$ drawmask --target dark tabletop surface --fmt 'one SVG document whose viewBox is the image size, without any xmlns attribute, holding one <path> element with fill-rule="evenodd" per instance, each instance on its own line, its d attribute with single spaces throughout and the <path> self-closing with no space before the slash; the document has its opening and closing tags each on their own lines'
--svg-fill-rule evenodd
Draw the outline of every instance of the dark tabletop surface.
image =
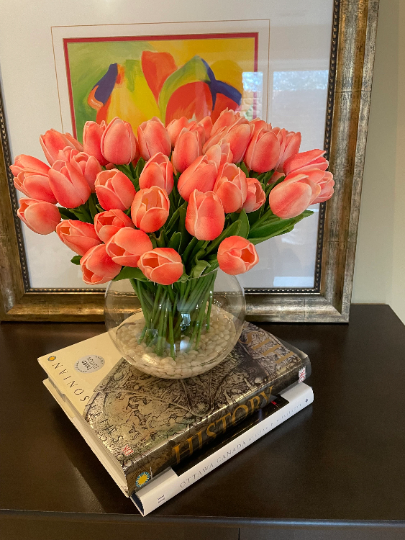
<svg viewBox="0 0 405 540">
<path fill-rule="evenodd" d="M 0 509 L 30 511 L 87 514 L 99 514 L 100 519 L 119 519 L 123 514 L 134 515 L 139 523 L 169 522 L 175 516 L 202 518 L 211 517 L 212 522 L 227 518 L 246 522 L 268 520 L 405 520 L 405 327 L 390 308 L 384 305 L 353 305 L 349 324 L 260 324 L 264 328 L 308 353 L 312 363 L 311 383 L 315 394 L 314 404 L 294 417 L 145 518 L 141 518 L 132 503 L 124 496 L 42 384 L 44 373 L 36 361 L 38 357 L 105 331 L 104 324 L 48 323 L 4 323 L 0 325 Z"/>
</svg>

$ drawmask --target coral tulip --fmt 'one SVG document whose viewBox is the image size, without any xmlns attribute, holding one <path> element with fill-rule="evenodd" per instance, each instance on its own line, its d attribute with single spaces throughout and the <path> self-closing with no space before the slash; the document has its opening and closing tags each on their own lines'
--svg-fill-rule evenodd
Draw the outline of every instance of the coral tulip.
<svg viewBox="0 0 405 540">
<path fill-rule="evenodd" d="M 45 155 L 51 166 L 57 159 L 58 153 L 66 147 L 74 148 L 79 151 L 82 151 L 83 149 L 82 145 L 68 133 L 63 134 L 53 129 L 47 131 L 44 135 L 40 136 L 40 143 Z"/>
<path fill-rule="evenodd" d="M 243 205 L 243 209 L 248 213 L 253 212 L 257 210 L 264 204 L 266 200 L 266 196 L 261 184 L 257 179 L 253 178 L 247 178 L 247 196 L 245 201 Z"/>
<path fill-rule="evenodd" d="M 303 173 L 306 169 L 304 168 L 312 169 L 316 168 L 322 170 L 326 170 L 328 166 L 328 162 L 323 156 L 325 152 L 324 150 L 315 149 L 309 151 L 296 154 L 289 158 L 284 162 L 283 170 L 286 175 L 299 170 Z"/>
<path fill-rule="evenodd" d="M 126 175 L 117 169 L 110 169 L 112 170 L 101 171 L 97 176 L 95 183 L 95 189 L 99 202 L 103 209 L 108 210 L 114 209 L 127 210 L 131 205 L 135 195 L 136 191 L 132 183 Z"/>
<path fill-rule="evenodd" d="M 214 161 L 217 164 L 218 170 L 226 163 L 233 163 L 233 155 L 230 150 L 230 146 L 228 142 L 227 144 L 217 144 L 210 147 L 205 154 L 208 160 Z"/>
<path fill-rule="evenodd" d="M 20 198 L 20 207 L 17 212 L 18 217 L 34 232 L 42 235 L 46 235 L 55 231 L 57 226 L 61 219 L 61 218 L 58 208 L 54 205 L 48 202 L 27 198 Z"/>
<path fill-rule="evenodd" d="M 82 173 L 86 180 L 92 192 L 95 192 L 95 181 L 98 174 L 103 170 L 99 162 L 95 157 L 83 152 L 80 152 L 72 158 L 80 166 Z"/>
<path fill-rule="evenodd" d="M 194 120 L 191 122 L 184 116 L 180 118 L 172 120 L 167 126 L 166 128 L 170 138 L 172 148 L 174 148 L 178 137 L 183 128 L 188 128 L 195 124 Z"/>
<path fill-rule="evenodd" d="M 279 141 L 280 145 L 280 153 L 279 160 L 275 167 L 275 168 L 278 171 L 282 173 L 285 161 L 298 153 L 300 147 L 301 141 L 301 132 L 289 132 L 284 129 L 274 128 L 273 132 L 277 137 Z"/>
<path fill-rule="evenodd" d="M 50 167 L 46 164 L 40 160 L 31 156 L 25 155 L 18 155 L 15 159 L 14 164 L 9 167 L 15 177 L 17 177 L 19 173 L 23 172 L 27 172 L 43 174 L 47 174 Z"/>
<path fill-rule="evenodd" d="M 235 124 L 239 119 L 243 118 L 241 114 L 232 110 L 224 109 L 220 114 L 218 118 L 212 127 L 210 135 L 212 137 L 224 128 L 227 128 Z"/>
<path fill-rule="evenodd" d="M 198 125 L 203 126 L 205 135 L 205 140 L 208 140 L 211 135 L 213 124 L 212 120 L 210 116 L 207 116 L 198 122 Z"/>
<path fill-rule="evenodd" d="M 312 201 L 312 204 L 320 203 L 329 200 L 332 196 L 334 192 L 334 184 L 335 184 L 332 173 L 325 170 L 323 178 L 316 183 L 321 187 L 321 191 L 316 199 Z"/>
<path fill-rule="evenodd" d="M 188 201 L 191 193 L 196 189 L 202 192 L 212 191 L 218 174 L 218 168 L 215 162 L 210 160 L 205 156 L 199 156 L 181 175 L 178 181 L 178 190 L 182 198 Z"/>
<path fill-rule="evenodd" d="M 80 255 L 85 255 L 86 252 L 93 247 L 102 243 L 97 235 L 93 224 L 87 223 L 77 220 L 63 220 L 56 228 L 56 232 L 63 243 L 76 253 Z"/>
<path fill-rule="evenodd" d="M 216 181 L 214 187 L 214 191 L 219 197 L 222 203 L 225 213 L 232 213 L 241 210 L 247 196 L 247 182 L 245 173 L 233 163 L 226 163 L 222 168 Z"/>
<path fill-rule="evenodd" d="M 104 158 L 103 154 L 101 152 L 101 140 L 107 126 L 104 120 L 99 124 L 97 122 L 89 121 L 85 123 L 83 131 L 83 148 L 84 152 L 90 155 L 95 157 L 99 162 L 103 166 L 108 164 L 108 160 Z"/>
<path fill-rule="evenodd" d="M 166 190 L 169 195 L 174 187 L 173 171 L 173 167 L 168 157 L 162 153 L 158 153 L 153 156 L 146 164 L 139 178 L 139 185 L 141 189 L 149 188 L 153 186 L 159 187 Z"/>
<path fill-rule="evenodd" d="M 247 148 L 249 144 L 254 127 L 247 124 L 241 123 L 231 127 L 229 131 L 226 134 L 221 140 L 220 144 L 229 143 L 231 151 L 233 155 L 233 162 L 238 163 L 242 160 L 245 154 Z"/>
<path fill-rule="evenodd" d="M 173 165 L 177 172 L 184 172 L 202 153 L 202 146 L 203 142 L 201 136 L 198 130 L 190 130 L 183 128 L 178 137 L 173 151 L 172 158 Z"/>
<path fill-rule="evenodd" d="M 246 239 L 239 236 L 230 236 L 222 241 L 220 245 L 219 245 L 217 257 L 220 268 L 226 273 L 232 275 L 242 274 L 248 271 L 260 261 L 254 245 Z"/>
<path fill-rule="evenodd" d="M 80 263 L 83 274 L 83 281 L 88 284 L 102 284 L 108 282 L 118 275 L 121 269 L 121 266 L 115 263 L 107 253 L 105 244 L 101 244 L 93 247 L 81 258 Z"/>
<path fill-rule="evenodd" d="M 112 259 L 116 263 L 124 266 L 137 267 L 140 256 L 154 248 L 151 241 L 147 234 L 143 231 L 130 228 L 122 228 L 111 238 L 106 246 L 107 253 Z"/>
<path fill-rule="evenodd" d="M 49 182 L 49 178 L 48 174 L 42 174 L 38 172 L 26 172 L 22 171 L 14 179 L 14 184 L 16 189 L 24 193 L 27 197 L 48 202 L 54 205 L 57 201 L 53 193 Z"/>
<path fill-rule="evenodd" d="M 106 244 L 121 228 L 134 228 L 134 225 L 132 221 L 122 210 L 115 209 L 96 214 L 94 218 L 94 228 L 99 238 Z"/>
<path fill-rule="evenodd" d="M 56 160 L 59 161 L 65 161 L 65 162 L 69 161 L 80 152 L 75 148 L 73 148 L 69 146 L 68 146 L 58 152 Z"/>
<path fill-rule="evenodd" d="M 85 203 L 90 196 L 91 192 L 90 188 L 82 173 L 80 166 L 73 161 L 67 163 L 57 160 L 54 163 L 49 171 L 49 180 L 51 188 L 59 204 L 68 208 L 75 208 Z"/>
<path fill-rule="evenodd" d="M 321 186 L 311 181 L 307 175 L 299 173 L 290 173 L 281 183 L 274 187 L 270 193 L 269 200 L 270 207 L 273 213 L 279 217 L 286 219 L 296 217 L 312 204 L 321 193 Z"/>
<path fill-rule="evenodd" d="M 163 124 L 158 118 L 155 117 L 150 120 L 141 124 L 138 128 L 138 137 L 140 153 L 143 159 L 148 160 L 157 153 L 161 152 L 169 157 L 171 150 L 171 142 L 169 134 Z"/>
<path fill-rule="evenodd" d="M 191 194 L 186 214 L 185 225 L 188 232 L 199 240 L 213 240 L 219 236 L 223 230 L 225 221 L 225 213 L 220 199 L 216 193 L 210 191 L 203 193 L 195 189 Z"/>
<path fill-rule="evenodd" d="M 170 202 L 166 191 L 159 187 L 155 186 L 147 189 L 141 189 L 135 196 L 131 209 L 131 216 L 135 226 L 145 232 L 150 233 L 156 231 L 163 226 L 167 219 L 169 214 Z"/>
<path fill-rule="evenodd" d="M 154 282 L 163 285 L 171 285 L 179 279 L 183 273 L 184 269 L 181 257 L 173 248 L 156 248 L 143 254 L 138 262 L 138 266 L 147 278 Z"/>
<path fill-rule="evenodd" d="M 132 129 L 131 124 L 125 122 L 116 116 L 106 127 L 101 139 L 101 152 L 104 158 L 109 162 L 119 165 L 129 164 L 130 163 L 139 156 L 138 144 Z"/>
<path fill-rule="evenodd" d="M 264 173 L 273 169 L 274 169 L 279 160 L 280 154 L 280 145 L 276 135 L 271 131 L 263 127 L 255 132 L 247 148 L 246 153 L 244 158 L 244 162 L 249 169 L 259 173 Z"/>
</svg>

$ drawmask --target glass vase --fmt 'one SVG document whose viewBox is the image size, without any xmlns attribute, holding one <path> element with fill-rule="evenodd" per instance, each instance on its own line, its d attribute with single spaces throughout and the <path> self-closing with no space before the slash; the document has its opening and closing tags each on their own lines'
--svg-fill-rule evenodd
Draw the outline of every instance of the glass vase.
<svg viewBox="0 0 405 540">
<path fill-rule="evenodd" d="M 112 340 L 125 359 L 140 370 L 151 375 L 169 379 L 178 379 L 190 377 L 206 372 L 221 362 L 234 347 L 241 333 L 245 315 L 245 303 L 244 292 L 236 277 L 224 273 L 220 270 L 216 270 L 206 275 L 178 282 L 168 286 L 160 285 L 147 280 L 138 280 L 128 279 L 109 283 L 105 296 L 105 318 L 107 329 Z"/>
</svg>

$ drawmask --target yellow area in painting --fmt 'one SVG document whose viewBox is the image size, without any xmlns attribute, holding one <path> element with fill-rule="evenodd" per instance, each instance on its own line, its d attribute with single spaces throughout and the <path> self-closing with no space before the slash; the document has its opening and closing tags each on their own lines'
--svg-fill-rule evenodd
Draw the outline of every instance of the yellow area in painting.
<svg viewBox="0 0 405 540">
<path fill-rule="evenodd" d="M 177 67 L 181 67 L 188 61 L 196 55 L 204 59 L 209 65 L 213 71 L 216 78 L 233 86 L 242 93 L 243 89 L 242 84 L 242 72 L 254 72 L 255 48 L 255 41 L 253 37 L 237 38 L 207 38 L 205 39 L 188 39 L 153 41 L 148 41 L 154 50 L 160 52 L 167 52 L 172 55 L 176 63 Z"/>
</svg>

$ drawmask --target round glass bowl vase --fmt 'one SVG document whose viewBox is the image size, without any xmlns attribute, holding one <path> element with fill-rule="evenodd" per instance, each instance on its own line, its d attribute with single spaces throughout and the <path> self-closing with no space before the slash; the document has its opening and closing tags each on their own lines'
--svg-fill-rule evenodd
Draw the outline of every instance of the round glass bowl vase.
<svg viewBox="0 0 405 540">
<path fill-rule="evenodd" d="M 159 285 L 148 280 L 139 280 L 127 279 L 109 283 L 105 296 L 105 320 L 108 332 L 115 345 L 126 360 L 140 370 L 151 375 L 168 379 L 181 379 L 201 374 L 213 368 L 226 358 L 235 345 L 240 336 L 245 316 L 245 302 L 244 291 L 236 277 L 224 273 L 220 270 L 216 270 L 206 275 L 177 282 L 169 286 Z"/>
</svg>

